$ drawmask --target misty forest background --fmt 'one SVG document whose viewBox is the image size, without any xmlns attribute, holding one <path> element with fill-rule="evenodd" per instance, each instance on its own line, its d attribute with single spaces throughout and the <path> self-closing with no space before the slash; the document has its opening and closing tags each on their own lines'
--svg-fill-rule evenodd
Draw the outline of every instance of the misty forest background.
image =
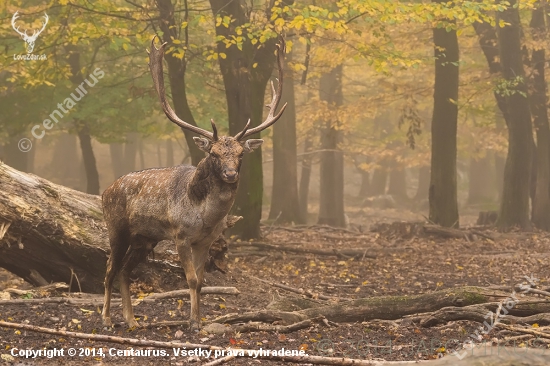
<svg viewBox="0 0 550 366">
<path fill-rule="evenodd" d="M 260 136 L 266 140 L 261 151 L 246 156 L 234 212 L 245 217 L 233 230 L 245 240 L 260 236 L 260 219 L 298 224 L 315 222 L 342 227 L 349 221 L 344 212 L 357 211 L 383 194 L 388 204 L 426 213 L 431 222 L 448 227 L 460 225 L 459 209 L 498 210 L 497 226 L 504 230 L 516 227 L 550 230 L 550 142 L 545 51 L 548 47 L 549 8 L 545 1 L 416 1 L 374 0 L 310 1 L 196 0 L 97 1 L 74 0 L 34 1 L 13 0 L 0 2 L 0 157 L 5 164 L 72 188 L 98 195 L 120 175 L 146 168 L 198 162 L 205 155 L 192 144 L 193 133 L 181 131 L 164 116 L 148 71 L 146 50 L 155 34 L 168 43 L 165 64 L 167 91 L 180 118 L 209 130 L 212 117 L 223 134 L 236 134 L 251 117 L 253 127 L 263 120 L 265 101 L 271 100 L 269 81 L 276 74 L 275 53 L 279 33 L 285 36 L 286 48 L 283 101 L 289 105 L 281 120 Z M 39 140 L 32 138 L 31 128 L 46 119 L 98 66 L 106 75 L 50 130 Z M 26 54 L 25 44 L 12 27 L 11 18 L 18 11 L 20 29 L 39 29 L 45 11 L 50 21 L 37 39 L 34 54 L 47 54 L 47 61 L 16 61 L 13 55 Z M 18 150 L 19 139 L 30 138 L 34 146 L 27 154 Z"/>
</svg>

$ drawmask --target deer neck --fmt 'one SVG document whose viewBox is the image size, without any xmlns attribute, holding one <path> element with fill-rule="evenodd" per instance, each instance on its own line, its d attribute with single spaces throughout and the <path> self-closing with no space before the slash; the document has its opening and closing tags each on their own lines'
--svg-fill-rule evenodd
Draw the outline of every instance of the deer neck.
<svg viewBox="0 0 550 366">
<path fill-rule="evenodd" d="M 238 182 L 232 183 L 228 183 L 219 178 L 215 171 L 215 168 L 210 157 L 207 157 L 200 161 L 189 183 L 187 192 L 190 199 L 193 203 L 204 206 L 206 210 L 218 212 L 223 217 L 228 213 L 235 199 L 238 186 Z"/>
</svg>

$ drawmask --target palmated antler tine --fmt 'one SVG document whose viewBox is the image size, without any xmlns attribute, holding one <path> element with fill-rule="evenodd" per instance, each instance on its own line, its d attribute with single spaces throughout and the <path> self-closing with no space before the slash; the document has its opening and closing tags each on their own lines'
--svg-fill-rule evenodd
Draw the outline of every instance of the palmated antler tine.
<svg viewBox="0 0 550 366">
<path fill-rule="evenodd" d="M 166 99 L 164 83 L 163 67 L 164 47 L 167 43 L 164 43 L 157 49 L 154 42 L 157 36 L 154 36 L 151 42 L 151 49 L 149 52 L 149 66 L 154 85 L 159 96 L 163 110 L 166 115 L 170 120 L 181 128 L 189 130 L 205 137 L 214 142 L 214 133 L 205 130 L 196 126 L 190 124 L 180 119 L 173 110 Z M 216 129 L 215 134 L 217 135 Z"/>
<path fill-rule="evenodd" d="M 278 85 L 276 91 L 272 80 L 271 84 L 272 90 L 272 102 L 267 106 L 270 110 L 266 120 L 256 127 L 248 129 L 248 123 L 245 128 L 245 129 L 235 136 L 238 141 L 246 137 L 257 133 L 271 126 L 280 118 L 288 103 L 285 103 L 278 113 L 274 115 L 281 98 L 283 85 L 283 60 L 286 50 L 284 39 L 280 36 L 280 42 L 277 46 L 277 55 L 278 77 Z"/>
</svg>

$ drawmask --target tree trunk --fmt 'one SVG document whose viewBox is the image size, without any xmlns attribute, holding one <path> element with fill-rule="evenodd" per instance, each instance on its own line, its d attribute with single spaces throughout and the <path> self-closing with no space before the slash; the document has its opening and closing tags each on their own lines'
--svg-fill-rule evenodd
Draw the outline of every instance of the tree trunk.
<svg viewBox="0 0 550 366">
<path fill-rule="evenodd" d="M 508 125 L 509 139 L 509 145 L 504 174 L 504 181 L 502 201 L 497 225 L 499 229 L 505 230 L 515 226 L 525 229 L 530 229 L 529 212 L 529 197 L 533 142 L 530 112 L 522 60 L 520 18 L 516 0 L 511 0 L 509 5 L 504 11 L 499 13 L 500 19 L 511 25 L 497 28 L 503 77 L 509 85 L 506 91 L 507 113 L 509 117 Z"/>
<path fill-rule="evenodd" d="M 370 187 L 369 196 L 377 196 L 386 194 L 386 189 L 388 177 L 388 164 L 386 160 L 383 160 L 380 164 L 381 166 L 374 169 L 373 175 Z"/>
<path fill-rule="evenodd" d="M 345 227 L 344 202 L 343 198 L 344 190 L 344 167 L 343 154 L 338 145 L 341 139 L 341 133 L 338 129 L 338 120 L 327 120 L 321 132 L 321 146 L 322 150 L 321 154 L 320 173 L 320 203 L 318 223 L 332 226 Z M 342 65 L 339 65 L 326 74 L 322 75 L 320 81 L 320 99 L 328 102 L 329 106 L 333 108 L 337 108 L 343 104 L 342 83 Z"/>
<path fill-rule="evenodd" d="M 301 216 L 307 224 L 308 214 L 308 201 L 310 180 L 311 176 L 312 162 L 312 156 L 311 152 L 312 144 L 312 139 L 308 136 L 305 141 L 304 146 L 304 152 L 302 160 L 302 166 L 300 178 L 299 193 L 299 205 L 301 212 Z"/>
<path fill-rule="evenodd" d="M 479 204 L 489 204 L 494 202 L 495 197 L 493 183 L 493 176 L 491 170 L 491 162 L 490 158 L 487 154 L 485 157 L 479 159 L 473 158 L 470 159 L 469 179 L 468 204 L 472 205 Z"/>
<path fill-rule="evenodd" d="M 388 194 L 392 195 L 396 200 L 403 201 L 408 200 L 405 169 L 401 168 L 393 168 L 390 172 L 389 177 L 389 181 Z"/>
<path fill-rule="evenodd" d="M 177 115 L 183 120 L 192 125 L 197 126 L 189 106 L 186 94 L 186 82 L 185 77 L 187 62 L 186 58 L 179 59 L 168 53 L 164 56 L 168 66 L 168 75 L 170 82 L 170 89 L 172 96 L 172 104 Z M 163 33 L 162 38 L 163 42 L 167 42 L 167 50 L 171 47 L 177 48 L 178 46 L 173 43 L 173 40 L 179 40 L 179 32 L 180 26 L 176 22 L 174 16 L 174 7 L 171 0 L 156 0 L 155 2 L 159 11 L 159 15 L 161 20 L 159 26 Z M 192 165 L 197 165 L 204 156 L 204 154 L 196 145 L 193 139 L 194 133 L 185 129 L 182 129 L 191 155 Z M 184 40 L 186 45 L 188 40 Z"/>
<path fill-rule="evenodd" d="M 457 195 L 457 176 L 456 169 L 457 147 L 457 126 L 458 110 L 457 106 L 458 96 L 459 69 L 458 65 L 459 59 L 459 51 L 456 30 L 447 32 L 445 28 L 433 28 L 435 64 L 434 105 L 431 130 L 432 134 L 431 143 L 431 174 L 429 192 L 429 220 L 444 227 L 459 227 Z"/>
<path fill-rule="evenodd" d="M 273 183 L 269 219 L 273 220 L 278 218 L 277 222 L 287 223 L 292 222 L 299 224 L 304 222 L 300 209 L 298 195 L 297 158 L 296 133 L 296 109 L 293 80 L 287 76 L 281 99 L 281 105 L 288 103 L 285 111 L 279 120 L 273 127 Z M 284 63 L 286 74 L 291 74 L 288 64 L 291 59 L 290 53 Z"/>
<path fill-rule="evenodd" d="M 550 131 L 547 108 L 548 103 L 546 82 L 545 77 L 545 49 L 542 47 L 532 51 L 531 63 L 533 68 L 531 93 L 530 98 L 531 111 L 536 132 L 537 145 L 536 150 L 537 176 L 536 183 L 535 198 L 533 201 L 533 211 L 532 220 L 535 226 L 546 231 L 550 231 Z M 530 24 L 534 40 L 541 42 L 545 40 L 546 28 L 544 9 L 543 4 L 539 3 L 532 13 L 532 18 Z"/>
<path fill-rule="evenodd" d="M 115 180 L 125 174 L 124 163 L 124 158 L 123 145 L 119 143 L 110 143 L 109 146 L 111 158 L 113 172 Z"/>
<path fill-rule="evenodd" d="M 416 194 L 414 198 L 417 201 L 428 199 L 429 188 L 430 184 L 430 166 L 421 166 L 418 171 L 418 186 Z"/>
<path fill-rule="evenodd" d="M 37 176 L 20 172 L 0 162 L 0 229 L 2 244 L 0 248 L 0 266 L 21 277 L 35 286 L 45 282 L 61 282 L 70 283 L 73 277 L 73 291 L 79 291 L 78 281 L 83 292 L 102 293 L 107 257 L 110 251 L 107 230 L 104 223 L 100 197 L 73 190 L 63 186 L 54 184 Z M 181 288 L 180 274 L 183 275 L 182 269 L 177 265 L 158 261 L 139 266 L 133 274 L 141 281 L 156 288 L 160 291 Z M 220 252 L 221 236 L 212 246 L 207 267 L 211 269 L 220 268 Z"/>
<path fill-rule="evenodd" d="M 217 42 L 218 52 L 226 54 L 225 58 L 219 57 L 219 63 L 224 83 L 228 109 L 229 131 L 232 136 L 241 131 L 250 118 L 252 127 L 259 125 L 262 119 L 265 89 L 272 72 L 275 61 L 274 53 L 277 39 L 271 39 L 262 44 L 253 45 L 243 32 L 243 39 L 242 50 L 234 46 L 227 48 L 224 42 Z M 239 181 L 239 187 L 233 210 L 233 214 L 245 217 L 243 221 L 237 224 L 232 232 L 245 240 L 260 237 L 260 221 L 262 213 L 263 183 L 262 158 L 261 148 L 252 154 L 246 154 L 243 159 Z M 249 16 L 248 6 L 244 0 L 239 0 L 228 2 L 224 0 L 209 0 L 214 16 L 228 16 L 233 20 L 227 28 L 223 23 L 216 27 L 216 35 L 230 39 L 234 33 L 237 26 L 241 26 L 250 21 Z M 260 138 L 258 134 L 250 138 Z"/>
<path fill-rule="evenodd" d="M 99 195 L 100 190 L 99 181 L 99 174 L 97 168 L 96 161 L 92 146 L 91 139 L 88 126 L 84 123 L 84 124 L 77 123 L 81 125 L 78 128 L 78 135 L 80 142 L 81 149 L 83 158 L 83 162 L 86 174 L 86 178 L 87 182 L 86 192 L 90 194 Z"/>
</svg>

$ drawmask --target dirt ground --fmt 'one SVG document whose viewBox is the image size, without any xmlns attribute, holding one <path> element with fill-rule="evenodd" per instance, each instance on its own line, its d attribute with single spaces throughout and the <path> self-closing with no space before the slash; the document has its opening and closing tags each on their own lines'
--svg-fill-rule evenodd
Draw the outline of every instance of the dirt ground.
<svg viewBox="0 0 550 366">
<path fill-rule="evenodd" d="M 259 281 L 260 279 L 343 299 L 353 299 L 387 295 L 410 295 L 467 285 L 485 286 L 494 285 L 512 286 L 523 281 L 525 275 L 538 278 L 537 288 L 547 289 L 550 270 L 548 263 L 550 236 L 546 233 L 510 233 L 491 240 L 481 237 L 470 239 L 450 239 L 436 236 L 370 232 L 367 228 L 376 220 L 390 222 L 404 216 L 393 210 L 363 210 L 350 215 L 353 228 L 348 231 L 315 226 L 287 228 L 267 225 L 263 227 L 264 243 L 322 249 L 358 248 L 376 256 L 375 260 L 366 256 L 343 257 L 296 253 L 284 253 L 245 246 L 241 243 L 230 247 L 228 273 L 207 273 L 206 286 L 234 286 L 242 293 L 237 296 L 206 295 L 202 297 L 201 315 L 208 321 L 225 314 L 262 310 L 278 299 L 301 296 Z M 285 334 L 270 332 L 237 333 L 229 331 L 221 334 L 193 331 L 179 327 L 162 326 L 128 331 L 122 322 L 121 308 L 115 305 L 112 310 L 113 321 L 119 323 L 112 329 L 103 328 L 98 307 L 63 304 L 28 304 L 0 305 L 0 320 L 79 332 L 162 341 L 176 341 L 246 349 L 303 350 L 310 355 L 345 357 L 367 360 L 430 360 L 448 355 L 453 350 L 462 351 L 464 343 L 479 324 L 467 321 L 450 322 L 440 326 L 424 328 L 408 320 L 360 322 L 327 326 L 321 323 L 305 329 Z M 73 364 L 86 362 L 92 364 L 181 365 L 193 362 L 200 365 L 215 358 L 176 356 L 171 348 L 162 356 L 114 356 L 109 353 L 133 347 L 110 343 L 105 343 L 4 328 L 0 328 L 0 353 L 2 362 L 21 364 Z M 142 323 L 187 319 L 189 314 L 189 300 L 166 299 L 135 306 L 135 313 Z M 28 359 L 10 356 L 14 349 L 64 349 L 64 357 Z M 20 281 L 0 273 L 0 290 L 9 287 L 26 288 Z M 281 364 L 273 361 L 237 358 L 226 365 Z M 501 339 L 511 334 L 507 331 L 496 329 L 484 336 L 484 341 Z M 548 348 L 546 343 L 531 344 L 521 341 L 508 342 L 508 346 Z M 420 215 L 407 213 L 406 220 L 423 220 Z M 81 356 L 67 356 L 68 348 L 75 348 Z M 472 217 L 466 217 L 462 223 L 472 224 Z M 62 296 L 58 293 L 46 296 Z"/>
</svg>

